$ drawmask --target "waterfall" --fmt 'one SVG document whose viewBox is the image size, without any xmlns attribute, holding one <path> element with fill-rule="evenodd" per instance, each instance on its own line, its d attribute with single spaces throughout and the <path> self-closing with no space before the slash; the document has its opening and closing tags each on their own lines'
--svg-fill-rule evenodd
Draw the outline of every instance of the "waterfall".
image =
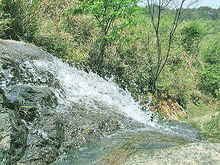
<svg viewBox="0 0 220 165">
<path fill-rule="evenodd" d="M 129 92 L 120 88 L 112 79 L 106 80 L 91 72 L 89 73 L 71 66 L 61 60 L 33 45 L 15 41 L 0 41 L 0 73 L 0 120 L 8 127 L 2 126 L 0 131 L 5 137 L 0 143 L 0 156 L 0 161 L 9 164 L 14 164 L 18 163 L 25 164 L 44 164 L 53 163 L 53 165 L 74 164 L 108 164 L 117 160 L 126 160 L 124 156 L 128 156 L 140 151 L 158 150 L 184 144 L 198 139 L 199 132 L 186 125 L 175 122 L 171 123 L 164 121 L 153 119 L 153 112 L 147 109 L 143 109 L 140 104 L 134 100 Z M 8 145 L 4 145 L 2 150 L 1 146 L 5 140 Z"/>
<path fill-rule="evenodd" d="M 159 124 L 157 120 L 152 118 L 153 112 L 147 109 L 143 110 L 139 102 L 137 102 L 132 98 L 131 93 L 120 88 L 112 79 L 106 80 L 94 73 L 90 72 L 88 73 L 75 67 L 71 66 L 50 54 L 32 45 L 20 42 L 12 41 L 3 41 L 6 43 L 0 46 L 1 50 L 7 55 L 0 60 L 0 87 L 7 91 L 14 84 L 26 84 L 49 87 L 54 93 L 58 102 L 58 105 L 55 110 L 60 113 L 69 114 L 69 108 L 79 105 L 86 109 L 86 113 L 90 113 L 89 110 L 93 110 L 99 114 L 107 114 L 110 112 L 124 116 L 127 118 L 145 125 L 144 128 L 153 130 L 159 132 L 163 132 L 171 134 L 177 134 L 183 136 L 190 136 L 191 132 L 188 127 L 176 124 L 172 125 L 168 125 L 165 123 Z"/>
<path fill-rule="evenodd" d="M 167 124 L 166 122 L 159 124 L 157 120 L 152 118 L 153 112 L 147 109 L 143 111 L 141 105 L 133 99 L 130 92 L 124 90 L 119 87 L 112 79 L 106 80 L 102 78 L 96 74 L 91 72 L 89 73 L 71 66 L 59 59 L 55 57 L 51 57 L 50 60 L 41 59 L 39 60 L 34 60 L 33 64 L 39 69 L 46 72 L 50 72 L 59 83 L 60 87 L 58 88 L 53 87 L 53 91 L 54 91 L 58 100 L 59 105 L 70 106 L 76 104 L 82 105 L 87 109 L 92 109 L 98 111 L 102 113 L 106 113 L 110 111 L 124 116 L 128 118 L 132 119 L 145 125 L 144 129 L 148 129 L 159 132 L 167 134 L 171 134 L 184 137 L 191 138 L 195 138 L 195 130 L 191 130 L 188 126 L 175 123 L 176 124 Z M 60 109 L 57 110 L 60 111 Z"/>
<path fill-rule="evenodd" d="M 120 88 L 112 79 L 106 80 L 91 72 L 89 73 L 68 65 L 61 60 L 33 45 L 15 41 L 0 41 L 0 73 L 0 120 L 3 125 L 0 125 L 0 134 L 3 138 L 0 142 L 0 161 L 4 164 L 14 164 L 18 163 L 25 164 L 45 164 L 52 163 L 53 165 L 74 164 L 80 164 L 84 165 L 93 164 L 112 164 L 116 160 L 126 160 L 138 151 L 148 153 L 149 150 L 159 150 L 184 144 L 198 139 L 199 132 L 186 125 L 175 122 L 172 123 L 153 119 L 153 112 L 147 109 L 143 109 L 140 104 L 134 100 L 129 92 Z"/>
<path fill-rule="evenodd" d="M 40 60 L 35 60 L 34 63 L 35 66 L 51 73 L 54 75 L 55 79 L 57 79 L 63 90 L 61 93 L 59 89 L 54 89 L 58 98 L 59 104 L 71 104 L 75 103 L 82 104 L 87 108 L 91 108 L 102 111 L 107 111 L 105 110 L 113 111 L 120 114 L 133 119 L 141 123 L 151 126 L 155 126 L 155 121 L 151 121 L 152 112 L 148 110 L 146 111 L 141 110 L 141 107 L 138 102 L 134 101 L 134 100 L 129 92 L 121 89 L 118 85 L 111 80 L 105 80 L 92 72 L 88 73 L 84 71 L 78 69 L 74 67 L 70 67 L 69 65 L 54 57 L 52 61 Z"/>
</svg>

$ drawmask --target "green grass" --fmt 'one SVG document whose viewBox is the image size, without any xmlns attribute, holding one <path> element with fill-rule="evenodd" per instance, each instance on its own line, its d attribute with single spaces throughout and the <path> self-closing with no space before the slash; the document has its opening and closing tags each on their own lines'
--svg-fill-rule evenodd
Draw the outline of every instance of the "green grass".
<svg viewBox="0 0 220 165">
<path fill-rule="evenodd" d="M 212 142 L 220 142 L 220 108 L 218 108 L 218 112 L 217 112 L 218 114 L 217 115 L 213 115 L 211 121 L 205 124 L 204 127 L 204 136 Z"/>
<path fill-rule="evenodd" d="M 193 104 L 189 105 L 189 112 L 185 118 L 181 119 L 182 120 L 191 126 L 200 130 L 202 134 L 208 141 L 213 142 L 220 142 L 220 106 L 217 105 L 213 103 L 209 103 L 203 102 L 201 100 L 200 104 L 196 105 Z"/>
</svg>

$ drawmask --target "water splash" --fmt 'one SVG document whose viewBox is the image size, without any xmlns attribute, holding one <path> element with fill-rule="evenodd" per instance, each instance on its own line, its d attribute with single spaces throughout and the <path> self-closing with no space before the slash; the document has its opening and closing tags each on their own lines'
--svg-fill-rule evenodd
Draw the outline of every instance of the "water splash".
<svg viewBox="0 0 220 165">
<path fill-rule="evenodd" d="M 182 125 L 175 124 L 171 125 L 164 122 L 161 123 L 156 120 L 152 120 L 153 112 L 147 109 L 143 111 L 139 103 L 134 100 L 129 92 L 121 89 L 118 85 L 111 80 L 106 81 L 94 73 L 89 73 L 70 66 L 59 59 L 34 46 L 13 42 L 14 44 L 4 45 L 4 51 L 5 51 L 12 55 L 2 59 L 6 63 L 6 65 L 5 70 L 0 62 L 0 87 L 6 90 L 9 89 L 11 85 L 18 84 L 26 84 L 50 87 L 55 94 L 59 104 L 55 111 L 61 113 L 70 114 L 69 108 L 73 109 L 72 106 L 78 106 L 89 110 L 84 112 L 89 114 L 91 109 L 99 114 L 107 114 L 114 112 L 136 121 L 145 125 L 143 129 L 149 129 L 153 131 L 183 136 L 191 136 L 193 131 L 190 131 L 189 127 L 186 127 Z M 13 62 L 12 67 L 6 67 L 10 62 L 11 60 Z M 19 74 L 18 81 L 16 78 Z M 12 68 L 16 66 L 16 69 Z M 13 70 L 16 70 L 16 74 Z"/>
<path fill-rule="evenodd" d="M 143 129 L 150 130 L 157 132 L 194 139 L 197 138 L 196 132 L 194 129 L 190 129 L 187 125 L 175 123 L 174 125 L 166 122 L 160 123 L 155 119 L 152 119 L 153 112 L 147 109 L 143 111 L 141 105 L 133 99 L 130 92 L 126 91 L 122 89 L 115 83 L 111 80 L 106 81 L 102 78 L 96 74 L 91 72 L 89 73 L 70 66 L 53 56 L 53 60 L 48 61 L 46 60 L 38 60 L 34 61 L 34 65 L 53 74 L 54 78 L 58 80 L 61 87 L 60 89 L 53 89 L 58 99 L 59 105 L 68 105 L 70 106 L 76 103 L 82 105 L 87 109 L 94 109 L 103 113 L 109 111 L 113 111 L 117 113 L 125 116 L 132 119 L 145 125 Z"/>
<path fill-rule="evenodd" d="M 120 89 L 118 85 L 111 80 L 107 81 L 103 79 L 97 75 L 93 73 L 88 73 L 84 71 L 78 69 L 74 67 L 70 67 L 69 65 L 54 57 L 53 61 L 37 60 L 33 63 L 38 67 L 39 67 L 52 73 L 59 82 L 64 93 L 65 94 L 61 97 L 61 92 L 56 91 L 58 98 L 59 104 L 71 104 L 75 103 L 82 104 L 87 108 L 92 108 L 98 110 L 104 111 L 108 110 L 116 112 L 125 116 L 133 119 L 139 122 L 146 124 L 150 126 L 154 126 L 155 122 L 151 121 L 152 112 L 148 110 L 146 111 L 142 111 L 140 106 L 138 102 L 135 102 L 130 93 L 124 90 Z"/>
</svg>

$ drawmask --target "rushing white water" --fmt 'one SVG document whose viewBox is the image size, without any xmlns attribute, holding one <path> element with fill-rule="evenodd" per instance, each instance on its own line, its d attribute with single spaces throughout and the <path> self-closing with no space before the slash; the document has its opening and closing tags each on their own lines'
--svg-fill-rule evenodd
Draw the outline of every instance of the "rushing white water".
<svg viewBox="0 0 220 165">
<path fill-rule="evenodd" d="M 111 112 L 117 113 L 141 123 L 139 126 L 146 130 L 187 137 L 192 137 L 197 134 L 188 127 L 181 124 L 171 124 L 167 122 L 162 122 L 155 119 L 152 122 L 152 112 L 148 110 L 142 110 L 142 108 L 138 102 L 134 101 L 130 93 L 124 90 L 120 89 L 118 85 L 111 80 L 106 81 L 94 73 L 88 73 L 70 66 L 59 59 L 49 54 L 34 46 L 27 45 L 23 43 L 12 42 L 8 45 L 4 45 L 3 49 L 11 55 L 16 65 L 16 70 L 18 73 L 14 73 L 13 69 L 3 69 L 0 63 L 0 74 L 1 76 L 0 87 L 6 90 L 15 83 L 42 86 L 50 87 L 56 96 L 58 103 L 58 107 L 54 109 L 59 113 L 64 113 L 65 116 L 71 117 L 72 110 L 78 110 L 78 108 L 86 109 L 83 113 L 103 114 L 103 116 L 115 116 Z M 19 72 L 18 82 L 13 78 L 18 75 Z"/>
<path fill-rule="evenodd" d="M 41 60 L 37 60 L 34 62 L 35 66 L 39 67 L 52 73 L 58 81 L 64 91 L 64 95 L 59 94 L 58 99 L 59 104 L 70 104 L 74 103 L 83 104 L 87 108 L 95 108 L 98 110 L 106 109 L 112 111 L 114 111 L 142 123 L 146 124 L 150 126 L 154 126 L 155 124 L 151 119 L 152 112 L 148 110 L 146 111 L 142 111 L 140 106 L 138 102 L 135 102 L 130 93 L 119 88 L 117 84 L 110 80 L 108 81 L 105 80 L 93 73 L 88 73 L 78 69 L 74 67 L 70 67 L 69 65 L 54 57 L 52 61 Z"/>
<path fill-rule="evenodd" d="M 34 61 L 34 65 L 38 68 L 50 72 L 59 83 L 61 87 L 60 89 L 53 89 L 58 99 L 59 105 L 70 105 L 79 104 L 88 109 L 94 109 L 103 113 L 107 111 L 113 111 L 120 114 L 139 122 L 145 124 L 146 127 L 142 128 L 147 130 L 149 129 L 158 132 L 180 136 L 185 137 L 189 137 L 194 136 L 194 130 L 190 130 L 189 128 L 182 125 L 175 124 L 171 125 L 165 123 L 159 124 L 156 119 L 152 120 L 153 111 L 147 110 L 143 110 L 139 103 L 135 101 L 129 92 L 121 89 L 118 85 L 111 80 L 107 81 L 100 77 L 96 74 L 91 72 L 90 73 L 80 70 L 65 63 L 53 56 L 52 60 L 47 60 L 43 59 Z"/>
</svg>

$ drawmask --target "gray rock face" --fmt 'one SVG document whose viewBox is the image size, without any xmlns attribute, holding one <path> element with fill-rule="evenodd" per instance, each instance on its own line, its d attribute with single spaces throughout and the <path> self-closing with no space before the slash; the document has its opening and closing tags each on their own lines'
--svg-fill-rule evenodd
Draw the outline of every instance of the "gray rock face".
<svg viewBox="0 0 220 165">
<path fill-rule="evenodd" d="M 7 155 L 10 149 L 10 133 L 11 135 L 10 129 L 10 125 L 8 119 L 9 121 L 9 114 L 5 113 L 1 113 L 0 116 L 0 158 L 2 162 L 6 162 L 7 156 L 9 155 Z"/>
<path fill-rule="evenodd" d="M 16 164 L 21 165 L 43 165 L 52 164 L 57 165 L 82 164 L 147 164 L 157 158 L 159 151 L 165 156 L 157 161 L 165 164 L 170 162 L 175 163 L 171 157 L 167 156 L 172 151 L 173 157 L 177 157 L 175 151 L 184 153 L 186 149 L 186 152 L 189 156 L 195 154 L 189 152 L 190 147 L 179 148 L 184 144 L 195 141 L 198 134 L 195 130 L 187 131 L 191 128 L 175 124 L 171 125 L 174 129 L 174 133 L 162 131 L 167 127 L 150 128 L 127 117 L 121 113 L 116 113 L 118 107 L 113 104 L 112 109 L 105 105 L 106 102 L 102 103 L 98 102 L 100 98 L 89 98 L 94 105 L 83 103 L 87 99 L 66 102 L 65 100 L 76 93 L 72 93 L 67 97 L 61 83 L 56 74 L 36 65 L 35 61 L 54 61 L 53 56 L 32 45 L 21 42 L 0 40 L 0 160 L 1 164 L 6 165 Z M 211 145 L 196 142 L 204 149 L 199 155 L 209 154 L 210 156 L 210 163 L 219 163 L 219 159 L 213 158 L 219 155 L 219 144 L 214 147 L 216 149 L 214 154 L 210 154 L 203 148 L 213 146 Z M 183 154 L 178 157 L 179 162 L 186 159 Z M 82 81 L 75 90 L 81 90 Z M 109 98 L 105 92 L 101 91 L 107 100 Z M 191 133 L 188 139 L 182 135 Z M 103 85 L 103 79 L 100 84 Z M 75 88 L 66 88 L 71 90 Z M 180 126 L 183 129 L 179 131 Z M 181 135 L 178 135 L 178 130 Z"/>
<path fill-rule="evenodd" d="M 192 165 L 190 164 L 207 165 L 216 165 L 220 163 L 220 144 L 200 143 L 194 143 L 190 144 L 184 145 L 180 147 L 175 147 L 158 150 L 152 152 L 149 157 L 149 151 L 144 151 L 138 152 L 132 155 L 127 161 L 122 164 L 126 165 L 131 165 L 136 164 L 143 165 L 150 164 L 158 165 L 165 164 L 171 164 L 175 165 L 180 164 L 187 164 Z"/>
</svg>

